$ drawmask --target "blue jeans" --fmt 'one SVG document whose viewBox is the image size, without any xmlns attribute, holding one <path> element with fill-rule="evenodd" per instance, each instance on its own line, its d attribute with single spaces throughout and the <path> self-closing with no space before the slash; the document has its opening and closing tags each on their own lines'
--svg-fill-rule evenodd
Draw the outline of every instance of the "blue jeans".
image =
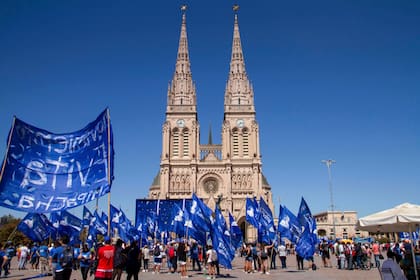
<svg viewBox="0 0 420 280">
<path fill-rule="evenodd" d="M 380 266 L 380 262 L 379 255 L 374 255 L 375 262 L 376 268 L 379 268 Z"/>
</svg>

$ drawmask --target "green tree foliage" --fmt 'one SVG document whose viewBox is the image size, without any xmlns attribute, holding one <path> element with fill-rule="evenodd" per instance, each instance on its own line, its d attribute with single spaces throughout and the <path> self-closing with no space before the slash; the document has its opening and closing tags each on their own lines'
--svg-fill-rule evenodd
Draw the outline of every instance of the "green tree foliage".
<svg viewBox="0 0 420 280">
<path fill-rule="evenodd" d="M 28 238 L 24 235 L 24 234 L 17 230 L 17 226 L 19 223 L 21 219 L 18 219 L 10 215 L 5 215 L 0 218 L 0 243 L 3 244 L 8 241 L 12 241 L 14 245 L 23 244 L 23 243 L 27 244 L 32 241 Z"/>
</svg>

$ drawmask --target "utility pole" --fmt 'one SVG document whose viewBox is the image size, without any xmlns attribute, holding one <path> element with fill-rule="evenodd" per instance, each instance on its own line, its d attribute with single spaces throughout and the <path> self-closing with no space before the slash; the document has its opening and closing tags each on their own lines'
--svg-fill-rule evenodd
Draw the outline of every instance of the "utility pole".
<svg viewBox="0 0 420 280">
<path fill-rule="evenodd" d="M 329 159 L 327 160 L 322 160 L 321 162 L 325 164 L 326 164 L 328 170 L 329 182 L 330 201 L 331 205 L 330 205 L 332 213 L 333 227 L 333 240 L 337 239 L 336 238 L 336 229 L 335 222 L 334 209 L 333 194 L 332 183 L 331 168 L 332 164 L 336 162 L 335 160 Z"/>
</svg>

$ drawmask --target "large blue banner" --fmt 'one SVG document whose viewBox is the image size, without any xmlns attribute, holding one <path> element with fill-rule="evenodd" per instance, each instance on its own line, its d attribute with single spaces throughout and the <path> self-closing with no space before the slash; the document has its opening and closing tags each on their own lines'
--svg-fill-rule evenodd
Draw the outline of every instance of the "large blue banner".
<svg viewBox="0 0 420 280">
<path fill-rule="evenodd" d="M 95 120 L 79 131 L 65 134 L 55 134 L 28 124 L 16 118 L 9 133 L 8 146 L 0 175 L 0 205 L 20 211 L 35 213 L 42 213 L 60 211 L 82 205 L 110 192 L 113 175 L 113 139 L 108 110 L 104 110 Z"/>
</svg>

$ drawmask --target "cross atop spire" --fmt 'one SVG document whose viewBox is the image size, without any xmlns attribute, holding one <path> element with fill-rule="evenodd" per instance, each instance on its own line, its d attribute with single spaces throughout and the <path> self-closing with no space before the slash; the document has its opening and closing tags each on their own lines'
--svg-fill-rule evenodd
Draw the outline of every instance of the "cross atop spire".
<svg viewBox="0 0 420 280">
<path fill-rule="evenodd" d="M 169 86 L 168 93 L 168 108 L 174 105 L 184 105 L 189 106 L 194 111 L 196 111 L 196 99 L 195 86 L 193 82 L 191 73 L 189 56 L 187 35 L 186 24 L 186 12 L 187 6 L 182 4 L 181 8 L 182 14 L 182 20 L 179 43 L 174 75 L 172 81 Z M 172 107 L 174 111 L 177 110 L 176 107 Z"/>
<path fill-rule="evenodd" d="M 226 106 L 239 105 L 245 105 L 249 107 L 254 112 L 253 88 L 248 79 L 246 71 L 240 36 L 239 28 L 237 11 L 239 10 L 239 6 L 235 5 L 233 10 L 235 11 L 232 50 L 231 58 L 229 75 L 225 91 L 225 111 L 229 108 Z"/>
</svg>

